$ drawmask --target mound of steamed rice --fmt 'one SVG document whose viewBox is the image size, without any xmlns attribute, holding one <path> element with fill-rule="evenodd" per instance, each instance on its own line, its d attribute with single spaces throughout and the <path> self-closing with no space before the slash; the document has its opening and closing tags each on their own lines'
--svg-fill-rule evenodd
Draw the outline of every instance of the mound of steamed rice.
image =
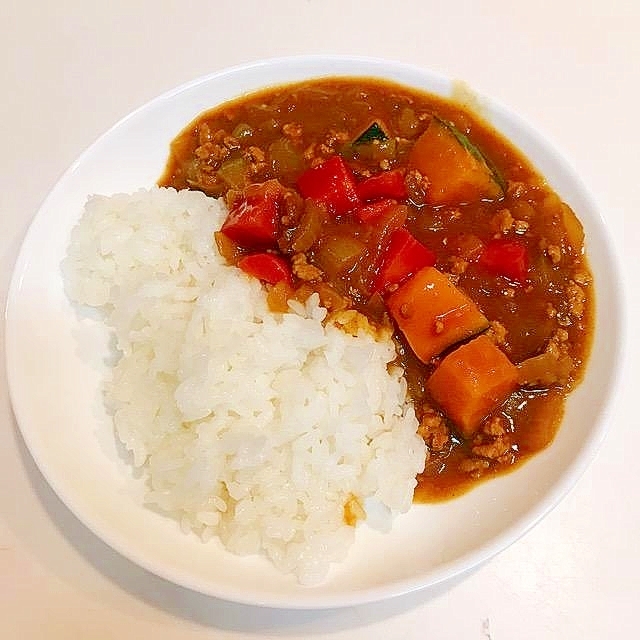
<svg viewBox="0 0 640 640">
<path fill-rule="evenodd" d="M 155 188 L 111 197 L 93 196 L 74 230 L 63 267 L 69 297 L 76 302 L 100 308 L 117 341 L 118 359 L 106 384 L 105 398 L 119 438 L 132 453 L 135 466 L 142 468 L 148 482 L 147 501 L 179 520 L 184 531 L 194 531 L 205 541 L 216 535 L 230 551 L 239 554 L 265 553 L 280 571 L 293 573 L 303 585 L 323 581 L 332 562 L 343 560 L 354 538 L 353 519 L 366 519 L 373 527 L 388 528 L 394 515 L 410 509 L 416 478 L 425 464 L 425 449 L 412 406 L 406 401 L 406 384 L 400 370 L 389 366 L 395 355 L 391 339 L 375 340 L 367 331 L 355 337 L 324 321 L 326 314 L 315 294 L 304 304 L 291 304 L 291 313 L 275 314 L 268 310 L 262 284 L 223 262 L 211 238 L 226 216 L 223 204 L 200 193 Z"/>
</svg>

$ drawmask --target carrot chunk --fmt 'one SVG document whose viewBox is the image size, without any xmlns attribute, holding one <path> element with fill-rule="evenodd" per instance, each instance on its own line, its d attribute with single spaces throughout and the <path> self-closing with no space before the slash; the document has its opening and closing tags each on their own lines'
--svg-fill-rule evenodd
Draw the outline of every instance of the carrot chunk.
<svg viewBox="0 0 640 640">
<path fill-rule="evenodd" d="M 484 418 L 502 403 L 517 386 L 518 374 L 517 368 L 499 348 L 484 334 L 459 347 L 444 358 L 427 382 L 427 388 L 434 400 L 467 438 L 473 435 Z"/>
<path fill-rule="evenodd" d="M 502 190 L 493 173 L 478 150 L 463 135 L 434 117 L 424 132 L 417 140 L 408 158 L 409 165 L 419 171 L 429 182 L 427 201 L 431 204 L 457 204 L 476 201 L 485 198 L 493 199 L 499 196 Z"/>
<path fill-rule="evenodd" d="M 483 330 L 488 326 L 488 321 L 473 301 L 450 281 L 445 275 L 433 267 L 425 267 L 406 280 L 399 288 L 388 296 L 386 302 L 390 312 L 412 349 L 420 360 L 427 362 L 446 348 Z"/>
</svg>

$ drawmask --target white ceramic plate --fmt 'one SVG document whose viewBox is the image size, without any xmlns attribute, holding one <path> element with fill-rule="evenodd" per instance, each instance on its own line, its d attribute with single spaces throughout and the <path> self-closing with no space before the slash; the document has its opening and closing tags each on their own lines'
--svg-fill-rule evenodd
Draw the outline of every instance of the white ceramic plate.
<svg viewBox="0 0 640 640">
<path fill-rule="evenodd" d="M 545 515 L 573 485 L 602 439 L 620 359 L 622 318 L 619 276 L 603 222 L 583 185 L 556 151 L 532 128 L 491 100 L 480 99 L 485 116 L 530 157 L 566 201 L 578 212 L 585 226 L 591 264 L 596 277 L 598 318 L 606 308 L 607 326 L 598 323 L 591 359 L 584 382 L 571 397 L 562 429 L 552 446 L 512 474 L 484 483 L 458 500 L 436 505 L 417 505 L 397 520 L 392 533 L 383 536 L 361 526 L 346 562 L 333 568 L 326 583 L 314 588 L 299 587 L 291 576 L 280 575 L 261 557 L 240 558 L 225 551 L 215 539 L 205 545 L 193 536 L 183 535 L 174 521 L 140 505 L 143 492 L 117 447 L 111 425 L 102 405 L 99 391 L 109 335 L 96 319 L 78 316 L 64 295 L 60 267 L 72 229 L 89 194 L 128 191 L 153 184 L 162 173 L 172 138 L 200 112 L 233 97 L 268 85 L 327 75 L 381 76 L 447 96 L 454 90 L 451 82 L 413 67 L 378 60 L 334 57 L 306 57 L 272 60 L 226 71 L 193 82 L 159 97 L 124 119 L 92 145 L 59 181 L 35 217 L 20 252 L 10 290 L 6 315 L 7 369 L 13 407 L 25 441 L 41 472 L 67 506 L 99 537 L 134 562 L 163 577 L 200 592 L 240 602 L 290 608 L 334 607 L 372 601 L 430 586 L 464 572 L 505 548 Z"/>
</svg>

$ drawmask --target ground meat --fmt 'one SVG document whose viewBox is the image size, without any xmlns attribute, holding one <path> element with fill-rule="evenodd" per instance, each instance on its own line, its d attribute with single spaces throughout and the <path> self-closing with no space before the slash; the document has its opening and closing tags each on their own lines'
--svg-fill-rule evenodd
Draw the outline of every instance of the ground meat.
<svg viewBox="0 0 640 640">
<path fill-rule="evenodd" d="M 472 453 L 477 456 L 489 459 L 496 459 L 506 454 L 509 450 L 511 446 L 510 438 L 506 435 L 498 436 L 487 442 L 472 446 Z"/>
<path fill-rule="evenodd" d="M 425 198 L 429 188 L 429 179 L 425 177 L 418 171 L 413 169 L 408 171 L 405 176 L 405 184 L 407 188 L 407 191 L 412 200 L 418 204 L 421 204 L 425 202 Z"/>
<path fill-rule="evenodd" d="M 497 212 L 490 221 L 490 226 L 495 233 L 506 234 L 513 228 L 514 220 L 509 209 L 504 208 Z"/>
<path fill-rule="evenodd" d="M 303 131 L 303 126 L 298 123 L 288 123 L 283 125 L 282 130 L 284 136 L 292 140 L 298 140 L 302 137 Z"/>
<path fill-rule="evenodd" d="M 515 233 L 521 235 L 527 232 L 529 228 L 529 223 L 525 220 L 515 220 L 513 226 Z"/>
<path fill-rule="evenodd" d="M 305 149 L 303 153 L 303 157 L 307 162 L 311 162 L 313 167 L 313 161 L 317 156 L 316 150 L 317 146 L 314 142 Z"/>
<path fill-rule="evenodd" d="M 389 329 L 386 327 L 378 327 L 372 324 L 365 315 L 353 309 L 331 312 L 327 317 L 326 322 L 337 326 L 350 335 L 356 336 L 364 332 L 373 336 L 377 339 L 385 338 L 389 338 Z"/>
<path fill-rule="evenodd" d="M 223 139 L 223 143 L 226 148 L 230 150 L 235 150 L 241 147 L 240 141 L 232 135 L 226 135 Z"/>
<path fill-rule="evenodd" d="M 230 151 L 226 146 L 212 142 L 207 142 L 195 149 L 195 156 L 200 159 L 212 164 L 218 166 L 230 155 Z"/>
<path fill-rule="evenodd" d="M 199 144 L 194 151 L 194 156 L 217 168 L 225 160 L 229 157 L 232 151 L 240 149 L 241 145 L 239 140 L 233 136 L 228 134 L 224 129 L 219 129 L 214 134 L 206 123 L 202 123 L 198 130 L 198 138 Z"/>
<path fill-rule="evenodd" d="M 452 256 L 449 260 L 450 265 L 450 270 L 452 274 L 459 275 L 463 274 L 467 269 L 469 265 L 469 262 L 457 256 Z"/>
<path fill-rule="evenodd" d="M 507 193 L 511 196 L 518 198 L 525 194 L 527 192 L 528 188 L 527 184 L 523 182 L 519 181 L 515 181 L 509 180 L 507 184 Z"/>
<path fill-rule="evenodd" d="M 587 272 L 583 270 L 577 270 L 574 275 L 574 281 L 579 285 L 585 287 L 591 284 L 592 280 L 591 275 Z"/>
<path fill-rule="evenodd" d="M 461 461 L 458 468 L 461 472 L 466 473 L 478 479 L 490 466 L 489 460 L 480 458 L 468 458 Z"/>
<path fill-rule="evenodd" d="M 348 132 L 340 131 L 330 130 L 323 141 L 318 148 L 320 152 L 323 156 L 329 156 L 335 153 L 338 146 L 343 144 L 350 140 Z"/>
<path fill-rule="evenodd" d="M 348 309 L 351 305 L 351 300 L 337 292 L 331 285 L 323 282 L 318 282 L 313 284 L 313 290 L 318 293 L 320 300 L 320 304 L 329 311 L 340 311 Z"/>
<path fill-rule="evenodd" d="M 213 141 L 214 137 L 210 127 L 205 121 L 199 125 L 197 133 L 198 135 L 198 141 L 200 145 Z"/>
<path fill-rule="evenodd" d="M 355 169 L 354 167 L 354 172 L 358 178 L 362 180 L 367 178 L 372 177 L 373 173 L 368 169 L 364 167 L 356 167 Z"/>
<path fill-rule="evenodd" d="M 258 147 L 254 146 L 250 146 L 243 154 L 243 156 L 249 163 L 250 174 L 253 176 L 259 175 L 266 167 L 266 156 L 264 151 Z"/>
<path fill-rule="evenodd" d="M 545 249 L 545 253 L 549 256 L 549 258 L 553 264 L 560 264 L 560 260 L 562 260 L 562 249 L 556 244 L 548 244 Z"/>
<path fill-rule="evenodd" d="M 490 321 L 490 325 L 489 329 L 487 333 L 489 337 L 493 340 L 496 345 L 502 346 L 506 345 L 507 330 L 503 324 L 498 321 Z"/>
<path fill-rule="evenodd" d="M 496 437 L 505 435 L 507 432 L 507 428 L 505 419 L 501 415 L 497 415 L 486 421 L 485 422 L 482 427 L 482 431 L 485 435 Z"/>
<path fill-rule="evenodd" d="M 324 144 L 321 144 L 317 147 L 321 155 L 321 157 L 320 158 L 316 158 L 316 160 L 322 160 L 326 157 L 330 156 L 334 154 L 334 148 L 328 145 L 323 143 Z"/>
<path fill-rule="evenodd" d="M 281 224 L 287 227 L 292 227 L 298 224 L 299 221 L 304 209 L 304 200 L 296 191 L 288 189 L 284 191 L 282 198 L 282 209 Z"/>
<path fill-rule="evenodd" d="M 568 302 L 570 315 L 576 318 L 582 318 L 584 311 L 584 306 L 586 301 L 586 297 L 583 289 L 573 280 L 567 285 L 566 291 Z"/>
<path fill-rule="evenodd" d="M 306 255 L 303 253 L 297 253 L 292 256 L 291 263 L 292 270 L 295 276 L 296 276 L 301 280 L 309 282 L 316 282 L 322 280 L 323 276 L 322 270 L 308 262 Z"/>
<path fill-rule="evenodd" d="M 422 437 L 429 448 L 433 451 L 442 451 L 450 441 L 450 432 L 443 417 L 437 413 L 432 409 L 428 408 L 424 413 L 418 428 L 418 434 Z"/>
<path fill-rule="evenodd" d="M 558 356 L 568 352 L 568 332 L 564 329 L 558 328 L 551 336 L 545 348 L 545 352 Z"/>
</svg>

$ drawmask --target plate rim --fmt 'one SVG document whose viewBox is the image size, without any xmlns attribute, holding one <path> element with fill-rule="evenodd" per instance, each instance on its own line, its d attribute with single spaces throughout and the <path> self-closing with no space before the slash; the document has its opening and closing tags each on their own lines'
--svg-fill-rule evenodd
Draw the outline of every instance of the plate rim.
<svg viewBox="0 0 640 640">
<path fill-rule="evenodd" d="M 452 81 L 439 74 L 417 66 L 385 59 L 360 56 L 314 55 L 309 56 L 284 56 L 237 65 L 195 78 L 156 96 L 117 121 L 84 150 L 62 175 L 49 192 L 30 223 L 18 253 L 8 290 L 5 308 L 5 363 L 10 400 L 16 423 L 29 452 L 43 476 L 63 503 L 85 527 L 119 553 L 144 569 L 182 586 L 212 596 L 245 604 L 292 609 L 322 609 L 368 603 L 432 587 L 459 576 L 482 564 L 515 542 L 545 517 L 569 492 L 591 463 L 607 433 L 620 387 L 618 383 L 623 374 L 626 325 L 622 272 L 602 210 L 572 166 L 549 138 L 494 98 L 476 94 L 482 101 L 537 139 L 555 159 L 574 182 L 599 218 L 599 231 L 616 286 L 612 294 L 617 309 L 615 333 L 616 337 L 614 360 L 618 363 L 610 380 L 605 404 L 600 410 L 599 426 L 590 432 L 590 437 L 582 443 L 580 453 L 561 476 L 562 482 L 558 481 L 529 517 L 521 517 L 488 543 L 431 573 L 431 579 L 425 582 L 422 576 L 383 587 L 362 589 L 349 598 L 344 594 L 320 596 L 309 590 L 297 594 L 294 600 L 284 602 L 282 597 L 277 595 L 259 597 L 210 588 L 184 576 L 178 580 L 174 574 L 168 575 L 142 558 L 135 557 L 117 541 L 90 526 L 55 478 L 30 438 L 29 431 L 24 429 L 16 389 L 16 345 L 14 339 L 13 310 L 19 303 L 18 299 L 22 281 L 29 264 L 28 250 L 38 226 L 38 221 L 55 195 L 92 152 L 108 137 L 151 107 L 176 98 L 202 85 L 223 80 L 229 76 L 287 65 L 297 65 L 301 68 L 332 64 L 368 66 L 385 75 L 391 70 L 432 79 L 450 86 Z M 353 73 L 341 74 L 328 72 L 307 77 L 329 77 L 339 75 L 365 75 Z M 276 86 L 289 81 L 280 81 L 263 86 Z M 465 556 L 472 556 L 472 563 L 464 562 Z"/>
</svg>

